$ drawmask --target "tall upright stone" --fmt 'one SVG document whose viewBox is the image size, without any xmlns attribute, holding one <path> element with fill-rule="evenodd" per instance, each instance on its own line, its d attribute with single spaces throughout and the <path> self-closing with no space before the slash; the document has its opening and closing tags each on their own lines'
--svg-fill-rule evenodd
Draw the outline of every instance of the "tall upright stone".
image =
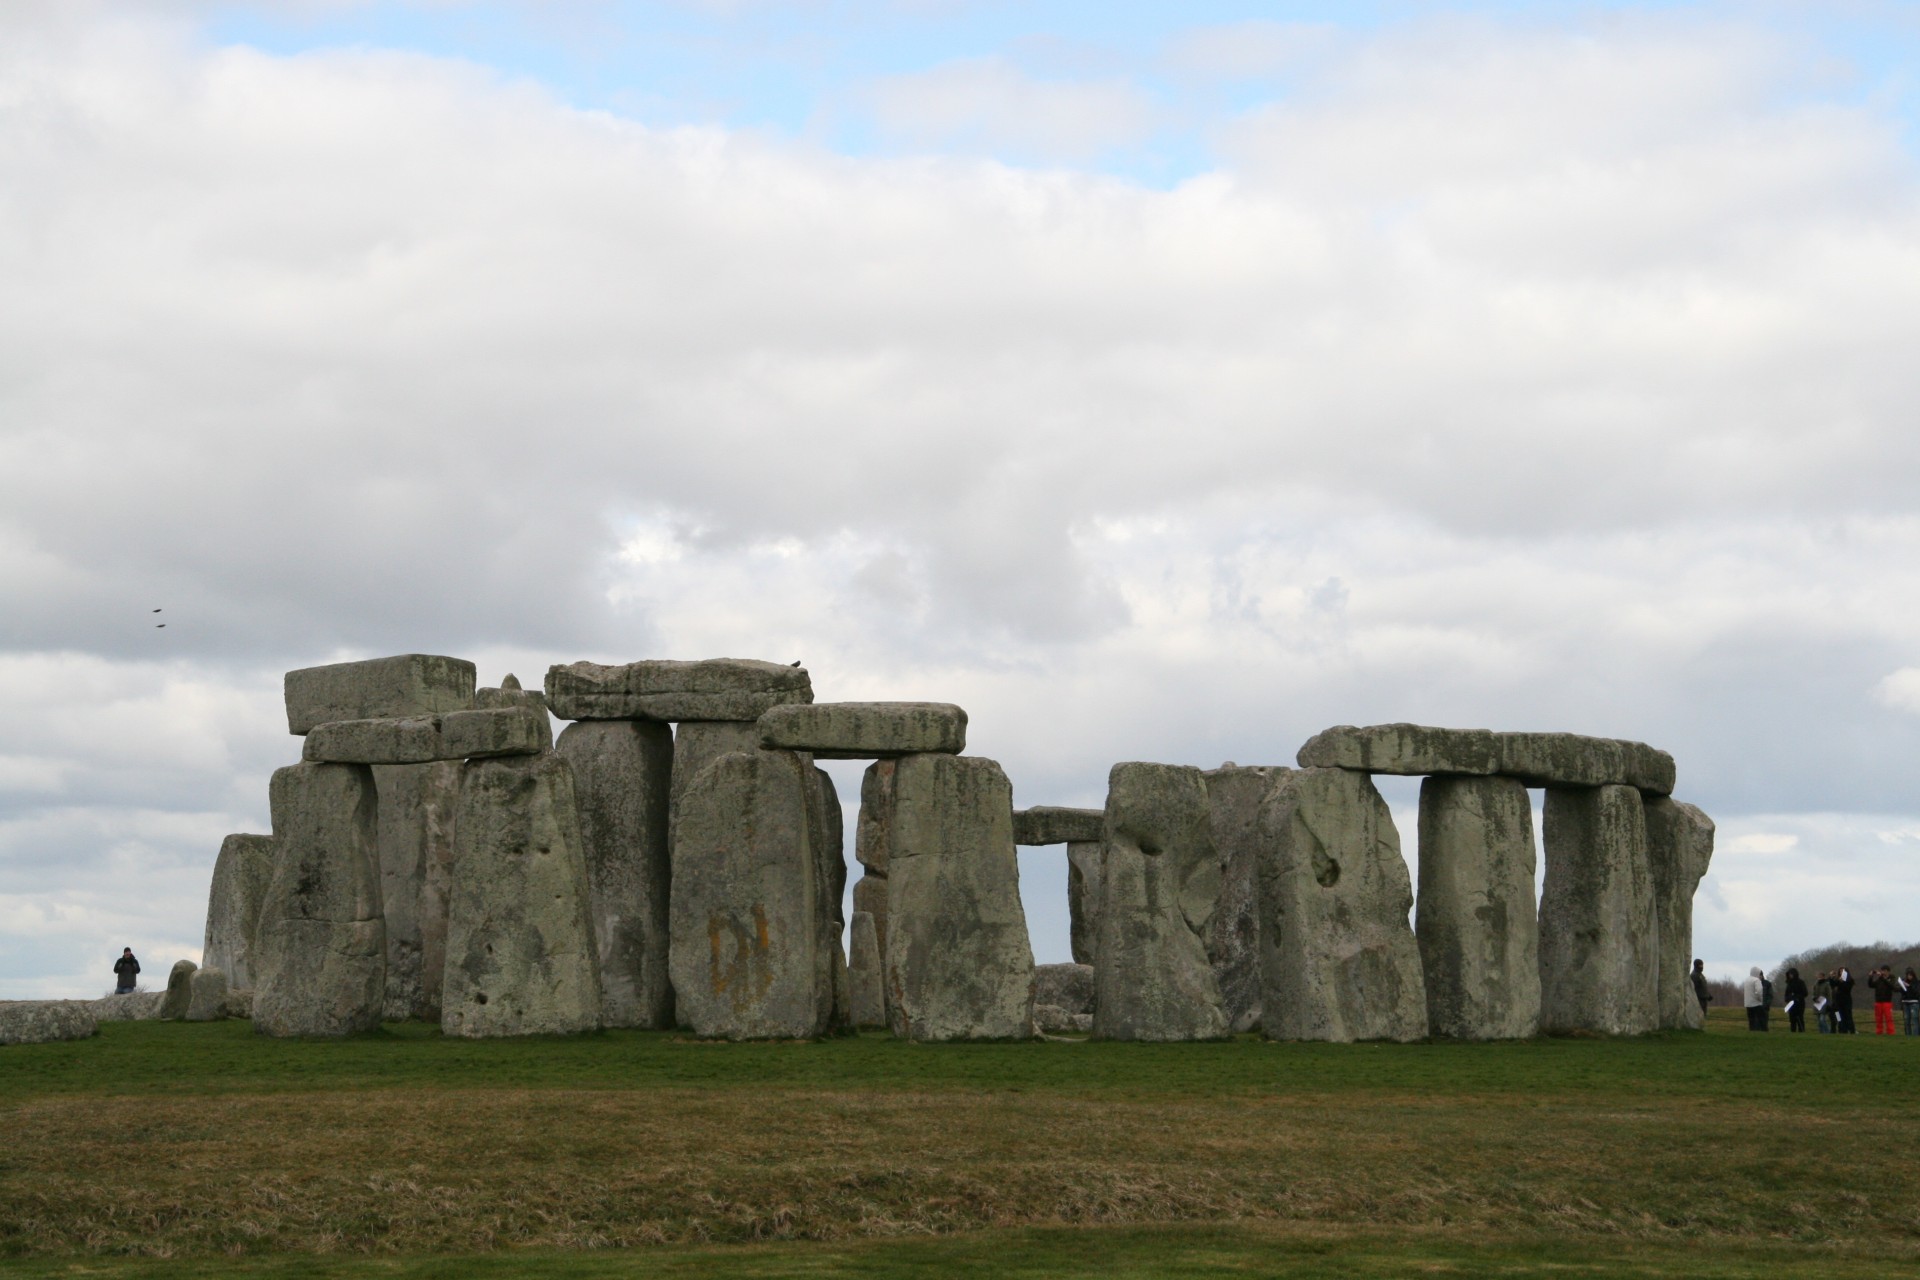
<svg viewBox="0 0 1920 1280">
<path fill-rule="evenodd" d="M 1505 777 L 1435 776 L 1422 781 L 1419 812 L 1419 890 L 1416 903 L 1416 932 L 1424 973 L 1429 1034 L 1459 1039 L 1478 1040 L 1525 1038 L 1537 1033 L 1541 1013 L 1535 881 L 1536 854 L 1528 793 L 1523 782 Z"/>
<path fill-rule="evenodd" d="M 556 750 L 572 767 L 598 956 L 602 1026 L 658 1029 L 672 1026 L 673 1000 L 668 974 L 668 918 L 671 863 L 668 837 L 668 810 L 674 751 L 672 734 L 664 723 L 634 720 L 576 721 L 561 733 Z"/>
<path fill-rule="evenodd" d="M 1072 842 L 1067 845 L 1068 873 L 1068 892 L 1071 952 L 1075 963 L 1093 965 L 1097 963 L 1100 907 L 1104 890 L 1105 842 Z"/>
<path fill-rule="evenodd" d="M 1211 818 L 1205 778 L 1196 767 L 1135 762 L 1115 764 L 1110 772 L 1105 821 L 1104 879 L 1095 970 L 1094 1036 L 1105 1039 L 1168 1041 L 1214 1039 L 1230 1034 L 1230 1024 L 1205 944 L 1220 894 L 1221 869 L 1211 832 Z"/>
<path fill-rule="evenodd" d="M 834 1026 L 842 1028 L 853 1025 L 847 954 L 842 942 L 846 929 L 846 875 L 844 815 L 831 775 L 816 767 L 813 771 L 815 785 L 812 796 L 813 844 L 821 898 L 830 918 L 830 945 L 825 951 L 832 970 L 835 993 Z"/>
<path fill-rule="evenodd" d="M 1262 1029 L 1267 1038 L 1283 1040 L 1416 1040 L 1426 1034 L 1426 999 L 1418 949 L 1408 921 L 1413 887 L 1390 811 L 1367 774 L 1336 768 L 1305 768 L 1280 779 L 1261 811 L 1260 940 L 1262 959 Z"/>
<path fill-rule="evenodd" d="M 881 759 L 868 766 L 862 777 L 860 804 L 856 820 L 855 857 L 863 869 L 863 876 L 854 888 L 854 911 L 872 914 L 878 946 L 884 956 L 887 930 L 887 879 L 892 837 L 895 759 Z"/>
<path fill-rule="evenodd" d="M 1644 805 L 1639 791 L 1627 785 L 1548 789 L 1544 817 L 1545 874 L 1540 906 L 1539 939 L 1543 1031 L 1591 1031 L 1609 1034 L 1639 1034 L 1656 1029 L 1659 1011 L 1659 938 Z"/>
<path fill-rule="evenodd" d="M 1658 938 L 1658 1026 L 1663 1029 L 1703 1029 L 1704 1015 L 1691 983 L 1692 920 L 1694 894 L 1710 863 L 1715 837 L 1715 823 L 1696 806 L 1665 798 L 1647 800 L 1645 813 Z"/>
<path fill-rule="evenodd" d="M 682 790 L 672 847 L 669 966 L 678 1019 L 697 1035 L 738 1040 L 817 1037 L 836 1030 L 838 942 L 833 907 L 822 894 L 830 875 L 821 869 L 819 789 L 812 762 L 796 752 L 755 750 L 723 754 L 700 771 Z"/>
<path fill-rule="evenodd" d="M 870 912 L 856 911 L 852 916 L 849 932 L 849 961 L 850 1019 L 854 1027 L 885 1027 L 888 1023 L 883 993 L 883 968 L 874 920 Z"/>
<path fill-rule="evenodd" d="M 929 753 L 900 757 L 894 773 L 891 840 L 887 871 L 889 914 L 885 958 L 889 1022 L 896 1036 L 921 1041 L 1031 1038 L 1034 1033 L 1034 964 L 1018 887 L 1018 861 L 1012 833 L 1012 788 L 999 764 L 986 758 Z"/>
<path fill-rule="evenodd" d="M 1260 1020 L 1260 979 L 1258 866 L 1260 850 L 1259 817 L 1268 793 L 1293 770 L 1280 766 L 1242 766 L 1228 764 L 1204 774 L 1210 812 L 1210 828 L 1222 871 L 1218 900 L 1207 935 L 1207 951 L 1221 990 L 1222 1006 L 1232 1032 L 1253 1030 Z"/>
<path fill-rule="evenodd" d="M 387 945 L 387 969 L 383 1017 L 390 1020 L 440 1021 L 445 961 L 448 901 L 462 765 L 458 760 L 372 766 L 378 801 L 376 834 Z"/>
<path fill-rule="evenodd" d="M 203 947 L 203 963 L 226 973 L 233 987 L 250 989 L 254 984 L 256 944 L 261 907 L 274 870 L 274 847 L 271 835 L 231 834 L 223 840 L 212 876 Z"/>
<path fill-rule="evenodd" d="M 738 752 L 751 752 L 759 749 L 759 732 L 756 722 L 750 721 L 692 721 L 679 723 L 675 728 L 669 799 L 669 830 L 675 825 L 682 795 L 695 777 L 722 755 Z"/>
<path fill-rule="evenodd" d="M 470 761 L 465 768 L 455 829 L 456 852 L 451 883 L 441 1026 L 447 1035 L 477 1038 L 578 1032 L 595 1029 L 600 1017 L 599 965 L 572 769 L 563 757 L 547 754 Z"/>
<path fill-rule="evenodd" d="M 382 1015 L 385 981 L 386 943 L 376 835 L 377 791 L 369 765 L 301 763 L 275 771 L 268 790 L 277 858 L 258 922 L 253 1030 L 271 1036 L 338 1036 L 377 1028 Z"/>
</svg>

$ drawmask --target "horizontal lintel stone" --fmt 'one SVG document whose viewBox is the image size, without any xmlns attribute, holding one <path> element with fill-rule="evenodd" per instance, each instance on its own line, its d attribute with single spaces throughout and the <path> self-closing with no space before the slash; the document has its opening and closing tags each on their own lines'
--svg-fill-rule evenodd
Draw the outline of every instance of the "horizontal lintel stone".
<svg viewBox="0 0 1920 1280">
<path fill-rule="evenodd" d="M 1330 767 L 1371 773 L 1410 776 L 1456 775 L 1517 777 L 1531 786 L 1584 786 L 1629 785 L 1654 795 L 1670 795 L 1676 779 L 1673 757 L 1644 743 L 1563 733 L 1509 732 L 1449 729 L 1407 724 L 1388 724 L 1363 727 L 1339 726 L 1314 735 L 1297 753 L 1301 767 Z"/>
<path fill-rule="evenodd" d="M 1016 810 L 1012 818 L 1016 845 L 1029 846 L 1100 842 L 1104 837 L 1104 811 L 1100 809 L 1086 809 L 1051 806 L 1036 806 L 1023 810 Z"/>
<path fill-rule="evenodd" d="M 671 722 L 752 722 L 774 706 L 812 703 L 811 678 L 803 667 L 749 659 L 723 658 L 697 661 L 649 660 L 614 666 L 585 662 L 551 666 L 545 680 L 546 701 L 556 717 L 568 720 L 644 719 Z"/>
<path fill-rule="evenodd" d="M 898 702 L 848 703 L 780 706 L 769 710 L 758 719 L 762 745 L 767 748 L 804 751 L 825 759 L 876 759 L 923 753 L 958 754 L 964 750 L 967 715 L 958 705 L 940 703 Z"/>
<path fill-rule="evenodd" d="M 551 747 L 551 728 L 544 713 L 529 706 L 451 712 L 445 715 L 343 721 L 317 725 L 307 735 L 302 757 L 309 762 L 381 765 L 538 754 Z"/>
<path fill-rule="evenodd" d="M 284 678 L 284 695 L 290 733 L 302 736 L 318 725 L 344 721 L 429 716 L 473 707 L 477 672 L 472 662 L 439 655 L 407 654 L 368 660 L 327 665 L 289 671 Z"/>
</svg>

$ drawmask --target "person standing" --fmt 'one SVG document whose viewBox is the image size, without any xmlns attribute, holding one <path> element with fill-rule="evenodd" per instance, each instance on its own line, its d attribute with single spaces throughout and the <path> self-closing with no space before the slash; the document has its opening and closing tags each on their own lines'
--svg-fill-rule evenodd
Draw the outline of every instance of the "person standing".
<svg viewBox="0 0 1920 1280">
<path fill-rule="evenodd" d="M 1750 969 L 1750 975 L 1743 985 L 1743 1003 L 1746 1010 L 1749 1031 L 1766 1031 L 1766 1016 L 1764 982 L 1761 968 L 1755 966 Z"/>
<path fill-rule="evenodd" d="M 1806 1031 L 1805 1016 L 1809 990 L 1795 968 L 1788 968 L 1785 975 L 1785 1010 L 1788 1014 L 1790 1032 L 1802 1032 Z"/>
<path fill-rule="evenodd" d="M 1712 996 L 1704 970 L 1704 961 L 1696 957 L 1693 963 L 1691 978 L 1694 994 L 1698 1002 L 1703 1020 L 1707 1012 L 1707 1007 L 1711 1002 Z"/>
<path fill-rule="evenodd" d="M 1835 1033 L 1849 1035 L 1856 1033 L 1852 1015 L 1852 994 L 1855 981 L 1848 968 L 1843 966 L 1836 971 L 1832 980 L 1835 1017 Z"/>
<path fill-rule="evenodd" d="M 137 977 L 140 972 L 140 965 L 131 948 L 123 948 L 123 955 L 114 963 L 113 970 L 116 976 L 115 994 L 128 994 L 135 990 Z"/>
<path fill-rule="evenodd" d="M 1890 966 L 1882 965 L 1870 975 L 1869 982 L 1874 998 L 1875 1035 L 1894 1035 L 1893 1002 L 1896 985 Z"/>
<path fill-rule="evenodd" d="M 1920 978 L 1913 967 L 1908 967 L 1899 982 L 1904 1034 L 1909 1036 L 1920 1035 Z"/>
</svg>

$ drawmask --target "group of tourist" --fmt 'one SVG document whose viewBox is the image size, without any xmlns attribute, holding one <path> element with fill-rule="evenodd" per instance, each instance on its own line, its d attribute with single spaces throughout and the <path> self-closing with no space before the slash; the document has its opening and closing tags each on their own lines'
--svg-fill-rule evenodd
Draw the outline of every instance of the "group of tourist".
<svg viewBox="0 0 1920 1280">
<path fill-rule="evenodd" d="M 1853 997 L 1856 979 L 1845 966 L 1819 973 L 1810 987 L 1795 968 L 1785 969 L 1783 1010 L 1787 1015 L 1791 1032 L 1805 1032 L 1808 1007 L 1812 1008 L 1820 1034 L 1854 1034 Z M 1876 1035 L 1895 1035 L 1894 1003 L 1902 1008 L 1904 1035 L 1920 1035 L 1920 976 L 1912 966 L 1897 978 L 1890 965 L 1881 965 L 1868 974 L 1866 981 L 1873 998 Z M 1741 990 L 1750 1031 L 1767 1031 L 1775 998 L 1774 986 L 1759 967 L 1753 967 Z M 1696 960 L 1693 975 L 1695 989 L 1703 1010 L 1710 999 L 1702 962 Z"/>
</svg>

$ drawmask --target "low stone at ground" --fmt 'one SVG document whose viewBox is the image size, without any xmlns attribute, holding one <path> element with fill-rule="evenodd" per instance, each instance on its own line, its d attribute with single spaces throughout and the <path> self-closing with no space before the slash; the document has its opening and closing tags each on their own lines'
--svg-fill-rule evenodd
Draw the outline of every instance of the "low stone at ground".
<svg viewBox="0 0 1920 1280">
<path fill-rule="evenodd" d="M 290 732 L 301 736 L 321 724 L 341 721 L 433 715 L 473 707 L 477 671 L 471 662 L 438 655 L 406 654 L 383 658 L 314 667 L 287 672 L 283 683 Z"/>
<path fill-rule="evenodd" d="M 960 707 L 943 703 L 897 702 L 789 704 L 772 708 L 760 717 L 761 747 L 801 751 L 822 759 L 861 759 L 892 758 L 915 753 L 958 753 L 964 750 L 967 715 Z"/>
<path fill-rule="evenodd" d="M 252 982 L 260 908 L 273 872 L 274 848 L 271 836 L 239 833 L 226 836 L 222 843 L 211 880 L 203 944 L 203 960 L 206 965 L 224 970 L 234 982 L 245 986 Z"/>
<path fill-rule="evenodd" d="M 83 1039 L 95 1034 L 97 1027 L 91 1001 L 38 1000 L 32 1001 L 0 1001 L 0 1046 L 43 1043 Z"/>
<path fill-rule="evenodd" d="M 196 1022 L 220 1020 L 228 1016 L 226 1009 L 229 987 L 227 976 L 220 969 L 201 967 L 191 974 L 188 985 L 189 996 L 186 1008 L 182 1016 L 185 1021 Z"/>
<path fill-rule="evenodd" d="M 193 961 L 182 959 L 175 962 L 170 971 L 161 1010 L 161 1018 L 168 1020 L 180 1020 L 185 1018 L 191 1003 L 192 993 L 192 978 L 198 967 Z"/>
<path fill-rule="evenodd" d="M 1068 1013 L 1092 1016 L 1095 997 L 1095 974 L 1093 966 L 1077 962 L 1035 965 L 1035 1006 L 1050 1005 Z"/>
<path fill-rule="evenodd" d="M 97 1022 L 121 1021 L 158 1020 L 166 994 L 164 990 L 150 992 L 138 991 L 120 995 L 113 995 L 83 1002 Z"/>
</svg>

